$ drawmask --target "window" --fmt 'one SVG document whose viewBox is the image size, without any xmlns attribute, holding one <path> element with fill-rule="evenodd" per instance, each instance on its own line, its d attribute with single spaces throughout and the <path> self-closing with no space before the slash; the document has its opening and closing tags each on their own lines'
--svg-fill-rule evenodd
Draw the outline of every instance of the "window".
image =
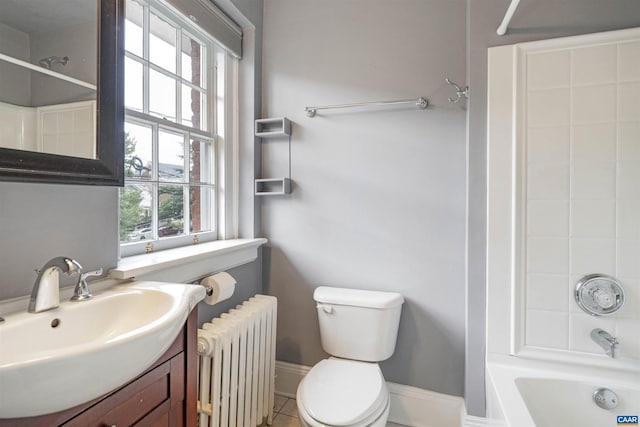
<svg viewBox="0 0 640 427">
<path fill-rule="evenodd" d="M 146 251 L 185 245 L 194 242 L 216 239 L 222 226 L 216 213 L 224 202 L 216 166 L 221 164 L 224 148 L 219 146 L 226 140 L 224 133 L 224 119 L 234 101 L 224 97 L 228 84 L 235 81 L 228 63 L 236 60 L 215 44 L 213 39 L 169 6 L 157 0 L 127 0 L 125 34 L 125 185 L 120 192 L 120 230 L 121 254 L 125 256 Z"/>
</svg>

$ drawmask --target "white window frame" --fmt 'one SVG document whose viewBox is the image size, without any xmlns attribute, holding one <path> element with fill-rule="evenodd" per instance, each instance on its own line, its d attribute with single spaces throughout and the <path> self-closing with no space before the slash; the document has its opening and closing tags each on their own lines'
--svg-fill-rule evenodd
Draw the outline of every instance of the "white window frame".
<svg viewBox="0 0 640 427">
<path fill-rule="evenodd" d="M 144 80 L 143 91 L 143 112 L 125 108 L 126 122 L 152 127 L 154 175 L 151 180 L 125 179 L 125 183 L 155 184 L 153 194 L 152 222 L 153 238 L 135 242 L 120 242 L 120 256 L 124 257 L 152 251 L 184 246 L 207 241 L 237 237 L 237 208 L 238 200 L 237 181 L 238 151 L 237 147 L 238 125 L 237 119 L 238 97 L 238 60 L 214 42 L 213 38 L 170 5 L 161 0 L 139 0 L 145 7 L 143 31 L 143 58 L 127 51 L 125 56 L 143 65 Z M 202 118 L 208 127 L 207 131 L 186 126 L 178 122 L 181 116 L 182 98 L 176 90 L 176 123 L 149 114 L 149 69 L 154 70 L 178 80 L 178 88 L 185 82 L 189 86 L 194 86 L 182 78 L 180 46 L 183 33 L 207 48 L 203 66 L 207 71 L 207 80 L 203 85 L 207 93 L 205 101 L 207 116 Z M 159 130 L 175 131 L 211 141 L 213 148 L 213 161 L 210 166 L 212 177 L 210 185 L 190 181 L 188 164 L 189 158 L 185 156 L 185 182 L 174 182 L 158 181 L 158 140 Z M 151 64 L 149 57 L 150 11 L 177 27 L 176 60 L 176 75 Z M 186 186 L 183 219 L 184 227 L 182 235 L 158 238 L 158 191 L 160 184 Z M 212 189 L 213 206 L 211 210 L 211 231 L 206 231 L 191 233 L 189 229 L 189 187 L 200 185 Z M 188 136 L 185 140 L 185 150 L 189 149 Z"/>
</svg>

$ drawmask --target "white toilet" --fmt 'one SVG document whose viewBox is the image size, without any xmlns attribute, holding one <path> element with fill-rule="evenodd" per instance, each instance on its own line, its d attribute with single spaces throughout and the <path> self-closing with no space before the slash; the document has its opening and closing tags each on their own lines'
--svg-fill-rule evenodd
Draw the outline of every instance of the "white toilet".
<svg viewBox="0 0 640 427">
<path fill-rule="evenodd" d="M 385 360 L 394 354 L 403 296 L 396 293 L 325 287 L 318 287 L 314 293 L 319 319 L 322 346 L 325 351 L 333 356 L 316 364 L 299 384 L 297 391 L 297 406 L 301 423 L 308 427 L 340 426 L 359 427 L 385 427 L 389 413 L 389 395 L 384 378 L 377 362 Z"/>
</svg>

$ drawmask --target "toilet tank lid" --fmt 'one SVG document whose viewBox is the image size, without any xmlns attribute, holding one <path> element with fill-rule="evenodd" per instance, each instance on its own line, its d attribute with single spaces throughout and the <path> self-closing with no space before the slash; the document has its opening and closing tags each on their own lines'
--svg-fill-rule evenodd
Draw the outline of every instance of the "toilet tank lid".
<svg viewBox="0 0 640 427">
<path fill-rule="evenodd" d="M 314 300 L 319 303 L 351 306 L 375 308 L 388 308 L 400 306 L 404 301 L 403 297 L 400 293 L 353 289 L 321 286 L 315 289 L 314 294 Z"/>
</svg>

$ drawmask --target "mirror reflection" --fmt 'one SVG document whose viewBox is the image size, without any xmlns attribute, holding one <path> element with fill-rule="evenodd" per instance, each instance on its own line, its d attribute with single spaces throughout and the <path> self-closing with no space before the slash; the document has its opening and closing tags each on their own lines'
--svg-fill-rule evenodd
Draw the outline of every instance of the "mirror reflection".
<svg viewBox="0 0 640 427">
<path fill-rule="evenodd" d="M 96 155 L 97 33 L 97 2 L 88 0 L 1 0 L 0 8 L 0 147 L 95 159 Z"/>
</svg>

